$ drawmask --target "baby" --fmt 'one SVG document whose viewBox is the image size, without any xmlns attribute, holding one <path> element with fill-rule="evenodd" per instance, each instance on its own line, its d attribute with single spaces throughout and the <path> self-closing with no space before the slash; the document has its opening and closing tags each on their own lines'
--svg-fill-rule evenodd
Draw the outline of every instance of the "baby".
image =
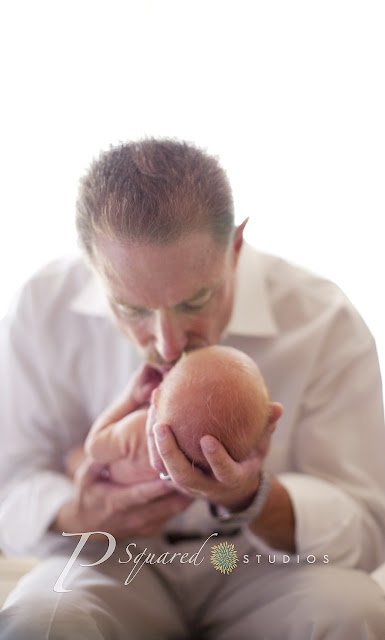
<svg viewBox="0 0 385 640">
<path fill-rule="evenodd" d="M 158 388 L 152 393 L 151 402 L 156 408 L 157 421 L 170 425 L 179 446 L 191 463 L 209 474 L 210 468 L 200 448 L 200 438 L 206 434 L 214 435 L 224 446 L 234 460 L 242 461 L 263 445 L 263 436 L 276 415 L 264 380 L 256 364 L 246 354 L 230 347 L 210 346 L 189 353 L 183 356 L 165 377 Z M 85 449 L 94 460 L 107 465 L 109 477 L 112 481 L 125 484 L 139 483 L 158 478 L 158 474 L 149 464 L 147 445 L 144 435 L 148 407 L 143 407 L 118 422 L 98 430 L 91 430 L 86 442 Z"/>
</svg>

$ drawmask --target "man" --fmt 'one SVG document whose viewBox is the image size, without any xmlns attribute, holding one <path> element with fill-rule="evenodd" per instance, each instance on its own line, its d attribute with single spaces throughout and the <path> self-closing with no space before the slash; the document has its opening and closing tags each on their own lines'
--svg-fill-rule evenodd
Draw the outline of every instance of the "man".
<svg viewBox="0 0 385 640">
<path fill-rule="evenodd" d="M 194 632 L 217 640 L 261 638 L 302 640 L 384 638 L 385 602 L 381 591 L 365 572 L 374 569 L 385 557 L 385 472 L 383 462 L 385 440 L 380 379 L 374 341 L 354 309 L 335 286 L 278 259 L 252 251 L 241 240 L 245 223 L 234 229 L 231 192 L 225 175 L 214 159 L 191 146 L 173 141 L 148 140 L 111 149 L 94 163 L 80 186 L 77 227 L 92 273 L 77 261 L 52 265 L 30 282 L 4 330 L 3 417 L 1 545 L 8 552 L 51 554 L 17 589 L 0 615 L 1 638 L 183 638 Z M 191 466 L 177 446 L 169 426 L 148 420 L 150 459 L 164 478 L 132 487 L 116 486 L 101 476 L 99 466 L 88 461 L 76 472 L 74 486 L 64 475 L 66 455 L 83 442 L 94 419 L 110 425 L 142 405 L 160 377 L 187 351 L 220 342 L 243 350 L 257 362 L 271 392 L 285 407 L 267 457 L 254 455 L 242 463 L 234 462 L 215 438 L 206 434 L 199 442 L 215 478 Z M 84 552 L 92 561 L 64 569 L 75 544 L 71 535 L 62 539 L 59 533 L 75 534 L 105 531 L 118 539 L 120 564 L 111 557 L 102 564 L 101 542 L 88 542 Z M 233 545 L 242 561 L 228 576 L 214 570 L 208 552 L 194 565 L 187 562 L 214 531 L 219 534 L 213 551 Z M 130 584 L 124 586 L 124 574 L 130 561 L 129 547 L 155 554 Z M 180 557 L 180 565 L 155 561 L 172 550 Z M 66 594 L 51 589 L 64 570 Z M 130 379 L 130 383 L 117 404 L 109 404 Z M 208 529 L 207 504 L 213 521 Z M 133 377 L 133 373 L 144 362 L 148 364 Z"/>
</svg>

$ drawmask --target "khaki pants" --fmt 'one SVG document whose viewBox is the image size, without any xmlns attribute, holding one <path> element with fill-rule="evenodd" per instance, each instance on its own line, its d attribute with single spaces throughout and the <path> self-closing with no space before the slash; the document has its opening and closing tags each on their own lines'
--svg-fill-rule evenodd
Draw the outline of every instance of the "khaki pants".
<svg viewBox="0 0 385 640">
<path fill-rule="evenodd" d="M 234 537 L 211 538 L 198 554 L 202 541 L 182 541 L 172 544 L 159 539 L 138 540 L 129 547 L 130 557 L 123 545 L 119 545 L 111 557 L 97 566 L 87 567 L 79 564 L 101 559 L 107 547 L 100 547 L 94 557 L 79 556 L 63 581 L 62 587 L 71 591 L 56 593 L 53 588 L 72 554 L 59 555 L 43 561 L 30 573 L 23 578 L 8 598 L 0 615 L 0 640 L 102 640 L 180 640 L 188 638 L 228 640 L 385 640 L 385 596 L 377 584 L 365 572 L 336 568 L 319 558 L 316 563 L 274 562 L 274 556 L 256 557 L 257 552 L 241 534 Z M 238 562 L 228 574 L 215 569 L 211 557 L 214 553 L 216 564 L 221 563 L 219 546 L 232 553 L 231 543 L 237 552 Z M 72 540 L 72 548 L 76 547 L 77 538 Z M 153 564 L 143 562 L 149 556 Z M 164 565 L 175 553 L 180 554 Z"/>
</svg>

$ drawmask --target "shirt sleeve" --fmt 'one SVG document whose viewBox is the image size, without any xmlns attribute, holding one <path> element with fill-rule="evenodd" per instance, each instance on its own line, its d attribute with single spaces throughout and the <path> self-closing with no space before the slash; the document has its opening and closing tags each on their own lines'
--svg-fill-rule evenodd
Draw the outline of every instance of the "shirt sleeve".
<svg viewBox="0 0 385 640">
<path fill-rule="evenodd" d="M 342 566 L 372 570 L 385 559 L 385 434 L 381 379 L 374 340 L 358 313 L 348 302 L 344 301 L 338 308 L 330 311 L 327 321 L 318 320 L 323 329 L 315 351 L 314 362 L 303 391 L 290 441 L 291 470 L 276 474 L 278 479 L 290 495 L 294 511 L 296 551 L 303 558 L 311 555 L 321 558 L 327 554 L 329 561 Z M 270 553 L 275 551 L 246 529 L 245 534 L 259 547 Z M 302 355 L 298 345 L 298 358 Z"/>
<path fill-rule="evenodd" d="M 376 552 L 365 548 L 367 540 L 374 540 L 379 556 L 383 547 L 380 531 L 376 530 L 376 523 L 370 520 L 364 508 L 348 494 L 340 488 L 322 479 L 306 475 L 288 473 L 279 475 L 278 479 L 288 492 L 291 497 L 296 525 L 296 545 L 299 553 L 302 558 L 313 555 L 318 559 L 326 555 L 331 562 L 347 567 L 354 567 L 368 563 L 376 566 Z M 374 557 L 370 563 L 370 556 Z M 376 533 L 378 538 L 376 542 Z"/>
<path fill-rule="evenodd" d="M 1 370 L 0 378 L 0 549 L 9 555 L 30 554 L 41 555 L 40 541 L 61 506 L 71 498 L 73 491 L 73 484 L 64 474 L 64 456 L 68 442 L 68 436 L 61 427 L 58 405 L 55 401 L 44 364 L 45 356 L 36 323 L 37 312 L 44 313 L 42 306 L 34 304 L 28 287 L 0 327 Z"/>
</svg>

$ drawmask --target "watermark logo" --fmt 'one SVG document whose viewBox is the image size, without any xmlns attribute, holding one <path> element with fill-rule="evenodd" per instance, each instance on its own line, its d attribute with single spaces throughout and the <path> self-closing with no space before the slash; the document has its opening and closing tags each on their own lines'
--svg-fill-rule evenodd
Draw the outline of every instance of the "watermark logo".
<svg viewBox="0 0 385 640">
<path fill-rule="evenodd" d="M 127 564 L 131 569 L 124 584 L 126 585 L 130 584 L 144 565 L 164 564 L 165 565 L 174 562 L 184 564 L 188 563 L 198 567 L 204 560 L 202 551 L 209 540 L 214 536 L 218 536 L 218 532 L 213 532 L 201 545 L 199 550 L 190 555 L 190 552 L 183 553 L 179 551 L 174 553 L 167 551 L 157 555 L 149 551 L 147 547 L 136 554 L 137 542 L 130 542 L 126 547 L 127 559 L 118 559 L 118 564 Z M 64 593 L 72 590 L 65 588 L 63 583 L 86 543 L 91 535 L 96 534 L 100 534 L 105 535 L 108 541 L 108 548 L 103 557 L 96 561 L 89 563 L 80 563 L 80 566 L 92 567 L 103 563 L 111 557 L 116 548 L 116 540 L 113 535 L 107 532 L 95 531 L 96 532 L 73 533 L 62 532 L 62 536 L 80 536 L 79 542 L 54 586 L 54 591 L 58 593 Z"/>
<path fill-rule="evenodd" d="M 228 544 L 227 541 L 211 547 L 212 551 L 211 562 L 216 570 L 220 570 L 224 574 L 229 574 L 233 569 L 237 568 L 237 563 L 239 560 L 237 556 L 237 552 L 234 548 L 234 544 Z"/>
<path fill-rule="evenodd" d="M 191 552 L 175 551 L 170 545 L 166 550 L 159 553 L 159 546 L 156 553 L 150 551 L 147 547 L 143 548 L 134 541 L 128 543 L 125 549 L 126 556 L 118 558 L 117 563 L 127 566 L 128 573 L 124 584 L 129 585 L 145 565 L 191 564 L 197 567 L 205 561 L 204 550 L 210 539 L 219 535 L 217 531 L 207 537 L 201 544 L 200 548 L 192 553 Z M 249 564 L 251 560 L 259 564 L 268 561 L 269 564 L 290 564 L 305 562 L 311 564 L 318 562 L 329 563 L 329 557 L 326 553 L 321 560 L 311 553 L 305 556 L 284 554 L 270 554 L 266 557 L 261 554 L 250 555 L 245 553 L 239 559 L 234 545 L 225 541 L 211 547 L 211 553 L 210 560 L 212 565 L 223 574 L 229 574 L 237 567 L 237 563 Z M 101 558 L 90 563 L 79 562 L 80 566 L 91 567 L 99 565 L 110 559 L 116 550 L 117 542 L 113 535 L 107 532 L 95 531 L 93 532 L 72 533 L 62 532 L 62 536 L 80 536 L 78 543 L 57 580 L 53 588 L 55 592 L 60 593 L 71 591 L 71 589 L 65 588 L 64 584 L 71 569 L 78 559 L 84 559 L 80 555 L 89 538 L 94 534 L 104 535 L 109 546 Z M 119 548 L 120 554 L 123 549 Z"/>
</svg>

